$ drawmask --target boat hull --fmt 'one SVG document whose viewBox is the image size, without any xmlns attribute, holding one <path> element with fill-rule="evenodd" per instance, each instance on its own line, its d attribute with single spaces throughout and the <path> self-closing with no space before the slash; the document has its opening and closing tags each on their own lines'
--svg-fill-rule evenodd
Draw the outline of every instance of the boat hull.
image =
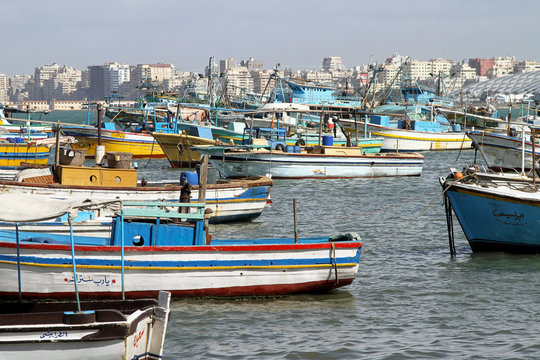
<svg viewBox="0 0 540 360">
<path fill-rule="evenodd" d="M 179 201 L 181 186 L 177 185 L 162 186 L 130 187 L 72 186 L 53 184 L 35 184 L 10 181 L 0 181 L 0 193 L 27 194 L 37 197 L 41 196 L 59 199 L 69 199 L 82 201 L 89 199 L 96 201 L 102 201 L 119 199 L 125 201 L 135 200 L 140 201 Z M 248 221 L 258 217 L 263 211 L 269 198 L 272 180 L 265 177 L 258 177 L 249 179 L 232 179 L 216 184 L 207 184 L 206 199 L 207 208 L 212 210 L 210 222 L 215 223 L 235 221 Z M 199 187 L 194 186 L 191 193 L 191 202 L 197 202 Z"/>
<path fill-rule="evenodd" d="M 471 141 L 463 132 L 436 132 L 420 131 L 401 129 L 382 126 L 374 124 L 368 124 L 367 131 L 371 136 L 384 138 L 381 148 L 382 152 L 393 152 L 397 151 L 402 152 L 432 151 L 437 150 L 454 150 L 467 149 L 471 147 Z M 340 119 L 340 123 L 345 130 L 351 133 L 354 131 L 354 123 L 344 121 Z M 363 130 L 364 126 L 363 123 L 358 127 Z"/>
<path fill-rule="evenodd" d="M 24 143 L 0 143 L 0 168 L 5 168 L 5 169 L 21 167 L 23 163 L 28 163 L 42 165 L 47 164 L 49 155 L 50 149 L 44 146 L 29 146 Z"/>
<path fill-rule="evenodd" d="M 229 151 L 221 149 L 209 150 L 199 148 L 200 152 L 209 154 L 212 164 L 227 176 L 253 176 L 261 174 L 269 174 L 275 179 L 283 178 L 287 179 L 300 178 L 346 178 L 369 177 L 407 176 L 421 176 L 424 157 L 418 154 L 400 155 L 379 154 L 348 156 L 322 154 L 274 152 L 268 151 Z"/>
<path fill-rule="evenodd" d="M 140 133 L 134 133 L 102 129 L 102 135 L 101 142 L 105 147 L 105 152 L 128 152 L 133 154 L 133 158 L 165 158 L 165 154 L 159 145 L 150 134 Z M 98 136 L 97 129 L 93 128 L 73 126 L 62 127 L 62 133 L 66 136 L 72 136 L 78 141 L 72 145 L 73 148 L 86 150 L 86 157 L 95 158 L 95 148 L 98 144 Z"/>
<path fill-rule="evenodd" d="M 77 303 L 41 303 L 5 304 L 0 315 L 0 352 L 3 358 L 25 360 L 39 355 L 40 360 L 77 359 L 84 352 L 83 359 L 162 359 L 164 341 L 169 313 L 170 293 L 165 299 L 161 292 L 159 303 L 141 300 L 133 301 L 104 301 L 80 302 L 82 313 L 77 313 Z"/>
<path fill-rule="evenodd" d="M 530 189 L 530 185 L 525 184 L 519 185 L 526 190 L 521 191 L 503 186 L 492 187 L 486 187 L 476 184 L 462 184 L 441 180 L 444 189 L 449 187 L 446 193 L 473 252 L 496 251 L 504 251 L 518 253 L 540 253 L 540 197 L 538 192 L 527 192 L 526 189 Z"/>
<path fill-rule="evenodd" d="M 500 134 L 474 131 L 468 133 L 468 136 L 476 142 L 488 162 L 488 166 L 497 168 L 508 169 L 521 169 L 523 164 L 525 169 L 532 169 L 532 143 L 528 141 L 523 142 L 522 138 L 513 137 Z M 521 162 L 524 154 L 524 163 Z M 538 154 L 538 149 L 534 151 Z"/>
<path fill-rule="evenodd" d="M 196 151 L 192 150 L 190 146 L 205 145 L 211 145 L 216 144 L 214 140 L 188 135 L 183 133 L 181 134 L 159 133 L 152 133 L 153 136 L 156 140 L 173 168 L 182 168 L 191 164 L 199 163 L 201 158 L 200 154 Z"/>
<path fill-rule="evenodd" d="M 326 291 L 350 284 L 357 274 L 360 255 L 361 243 L 357 241 L 329 242 L 327 237 L 294 244 L 294 239 L 261 243 L 255 241 L 214 240 L 211 245 L 193 246 L 125 246 L 124 255 L 123 287 L 128 298 L 155 296 L 159 290 L 169 291 L 174 296 L 188 297 L 199 296 L 225 297 L 234 296 L 264 296 Z M 23 297 L 40 298 L 71 298 L 75 280 L 81 298 L 119 298 L 122 292 L 122 259 L 120 246 L 75 246 L 77 278 L 73 276 L 71 261 L 71 247 L 67 245 L 21 243 L 18 257 L 15 243 L 1 242 L 0 247 L 0 277 L 5 280 L 0 292 L 1 298 L 17 298 L 18 291 L 17 258 L 20 262 L 21 279 L 25 279 L 21 290 Z"/>
</svg>

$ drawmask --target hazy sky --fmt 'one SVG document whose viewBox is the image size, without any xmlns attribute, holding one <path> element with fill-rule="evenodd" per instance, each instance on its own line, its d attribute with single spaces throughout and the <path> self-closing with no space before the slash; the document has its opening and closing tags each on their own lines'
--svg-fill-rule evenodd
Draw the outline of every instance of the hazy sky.
<svg viewBox="0 0 540 360">
<path fill-rule="evenodd" d="M 540 0 L 382 0 L 378 1 L 366 0 L 275 0 L 271 1 L 253 0 L 194 1 L 172 0 L 93 0 L 84 2 L 79 0 L 0 0 L 2 11 L 1 30 L 3 47 L 0 58 L 0 74 L 33 74 L 35 67 L 55 63 L 82 69 L 89 65 L 97 65 L 114 61 L 131 64 L 146 63 L 171 63 L 183 70 L 202 72 L 211 55 L 218 60 L 233 57 L 238 61 L 251 57 L 263 60 L 266 69 L 279 62 L 284 66 L 320 68 L 324 56 L 341 56 L 346 67 L 368 63 L 370 56 L 379 63 L 396 52 L 422 60 L 441 57 L 457 61 L 473 57 L 514 56 L 519 59 L 540 61 Z"/>
</svg>

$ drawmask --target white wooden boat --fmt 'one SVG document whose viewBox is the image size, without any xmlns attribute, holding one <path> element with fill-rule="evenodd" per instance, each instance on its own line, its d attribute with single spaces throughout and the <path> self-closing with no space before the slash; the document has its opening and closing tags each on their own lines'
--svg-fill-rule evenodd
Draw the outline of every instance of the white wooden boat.
<svg viewBox="0 0 540 360">
<path fill-rule="evenodd" d="M 361 148 L 354 148 L 325 146 L 307 147 L 302 149 L 298 147 L 288 147 L 283 151 L 265 147 L 249 146 L 196 146 L 195 149 L 202 154 L 208 154 L 213 165 L 227 177 L 238 176 L 252 176 L 269 174 L 274 178 L 346 178 L 369 177 L 406 176 L 421 176 L 424 158 L 422 155 L 413 153 L 405 154 L 392 154 L 388 153 L 372 154 L 364 154 Z"/>
<path fill-rule="evenodd" d="M 144 186 L 136 186 L 136 171 L 129 169 L 88 168 L 65 166 L 61 166 L 64 174 L 68 174 L 68 170 L 79 176 L 80 172 L 84 170 L 83 174 L 66 184 L 53 182 L 45 183 L 36 183 L 27 178 L 23 181 L 0 181 L 0 192 L 7 194 L 30 194 L 37 199 L 41 197 L 82 201 L 132 200 L 147 201 L 179 201 L 182 186 L 178 183 L 148 183 Z M 256 177 L 219 180 L 214 184 L 207 184 L 206 195 L 207 208 L 212 211 L 210 221 L 214 223 L 222 222 L 251 220 L 259 216 L 263 211 L 268 201 L 272 182 L 270 178 L 263 176 Z M 102 174 L 104 185 L 94 185 L 84 180 Z M 192 202 L 198 199 L 199 185 L 193 185 L 191 192 Z M 107 171 L 111 171 L 111 181 L 107 182 Z M 135 176 L 133 183 L 129 183 L 131 176 Z M 116 185 L 117 178 L 122 180 Z M 98 214 L 98 216 L 111 214 Z"/>
<path fill-rule="evenodd" d="M 411 152 L 441 150 L 452 150 L 467 149 L 471 147 L 471 141 L 464 132 L 458 131 L 452 131 L 444 130 L 437 122 L 414 120 L 410 120 L 410 129 L 402 127 L 405 122 L 399 122 L 395 127 L 385 126 L 371 122 L 367 124 L 367 132 L 373 137 L 379 137 L 383 138 L 383 143 L 381 147 L 381 151 L 388 152 Z M 361 132 L 364 131 L 365 124 L 362 122 L 355 125 L 354 121 L 346 119 L 340 119 L 339 123 L 346 132 L 353 133 L 357 127 Z"/>
<path fill-rule="evenodd" d="M 479 149 L 482 153 L 488 166 L 493 168 L 510 169 L 523 169 L 527 170 L 532 168 L 532 144 L 522 133 L 511 136 L 504 134 L 491 132 L 477 131 L 471 131 L 466 134 L 470 138 L 477 144 Z M 540 151 L 540 144 L 536 144 L 535 152 L 537 156 Z"/>
<path fill-rule="evenodd" d="M 358 271 L 361 243 L 358 235 L 352 233 L 338 236 L 291 239 L 213 239 L 207 235 L 204 218 L 204 204 L 123 202 L 114 221 L 112 236 L 104 238 L 95 238 L 93 243 L 80 243 L 76 235 L 61 236 L 43 232 L 39 238 L 27 238 L 15 231 L 11 240 L 0 241 L 0 276 L 2 283 L 0 298 L 30 297 L 35 298 L 61 298 L 71 296 L 74 285 L 78 285 L 78 294 L 83 298 L 112 298 L 124 295 L 128 298 L 155 296 L 159 290 L 169 291 L 174 296 L 261 296 L 326 291 L 352 283 Z M 17 221 L 47 218 L 53 218 L 59 214 L 72 211 L 76 204 L 64 204 L 65 200 L 50 201 L 34 211 L 34 216 L 28 211 L 27 200 L 20 202 L 0 218 L 4 221 Z M 185 213 L 178 209 L 189 209 Z M 21 284 L 20 279 L 28 279 Z"/>
<path fill-rule="evenodd" d="M 36 358 L 43 360 L 59 360 L 86 359 L 90 360 L 153 359 L 161 359 L 169 314 L 170 293 L 160 291 L 158 299 L 88 301 L 84 302 L 22 302 L 4 303 L 0 309 L 0 358 L 14 360 L 24 360 Z"/>
</svg>

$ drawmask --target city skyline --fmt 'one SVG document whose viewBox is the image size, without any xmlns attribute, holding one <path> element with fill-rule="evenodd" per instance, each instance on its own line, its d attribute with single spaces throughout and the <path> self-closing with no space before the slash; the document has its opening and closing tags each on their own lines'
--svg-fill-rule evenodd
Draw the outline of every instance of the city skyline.
<svg viewBox="0 0 540 360">
<path fill-rule="evenodd" d="M 271 68 L 276 63 L 295 68 L 320 68 L 322 58 L 329 56 L 341 56 L 346 67 L 382 61 L 396 52 L 421 60 L 445 58 L 455 61 L 477 57 L 514 56 L 519 59 L 540 60 L 540 49 L 531 45 L 531 37 L 539 33 L 540 26 L 535 18 L 540 8 L 540 3 L 530 0 L 523 1 L 519 7 L 509 7 L 507 1 L 467 1 L 459 0 L 451 2 L 418 0 L 405 3 L 397 0 L 358 2 L 338 0 L 331 3 L 320 1 L 299 1 L 289 2 L 278 0 L 263 4 L 240 0 L 226 2 L 186 3 L 170 0 L 164 0 L 153 6 L 139 0 L 106 2 L 98 0 L 83 9 L 76 3 L 60 0 L 38 3 L 23 0 L 15 3 L 1 0 L 6 16 L 1 26 L 5 33 L 4 53 L 0 60 L 0 72 L 9 75 L 32 74 L 37 66 L 56 63 L 83 69 L 90 65 L 97 65 L 114 61 L 130 64 L 155 63 L 171 63 L 183 71 L 203 72 L 211 55 L 217 60 L 233 57 L 239 60 L 251 57 L 264 61 L 264 68 Z"/>
</svg>

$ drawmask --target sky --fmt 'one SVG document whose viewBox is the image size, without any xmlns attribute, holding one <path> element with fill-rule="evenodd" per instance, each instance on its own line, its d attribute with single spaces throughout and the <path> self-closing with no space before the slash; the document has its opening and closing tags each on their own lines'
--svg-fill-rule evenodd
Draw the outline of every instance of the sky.
<svg viewBox="0 0 540 360">
<path fill-rule="evenodd" d="M 34 74 L 35 67 L 56 63 L 82 69 L 107 62 L 117 62 L 131 64 L 172 63 L 183 71 L 203 72 L 211 55 L 218 60 L 233 57 L 239 62 L 250 57 L 263 61 L 267 70 L 279 62 L 283 67 L 302 68 L 321 68 L 323 57 L 340 56 L 346 67 L 382 61 L 396 53 L 421 60 L 444 58 L 456 61 L 477 57 L 514 56 L 518 59 L 540 61 L 540 0 L 508 0 L 294 0 L 158 0 L 94 0 L 84 3 L 79 0 L 0 0 L 2 15 L 0 26 L 3 48 L 0 52 L 0 74 Z"/>
</svg>

